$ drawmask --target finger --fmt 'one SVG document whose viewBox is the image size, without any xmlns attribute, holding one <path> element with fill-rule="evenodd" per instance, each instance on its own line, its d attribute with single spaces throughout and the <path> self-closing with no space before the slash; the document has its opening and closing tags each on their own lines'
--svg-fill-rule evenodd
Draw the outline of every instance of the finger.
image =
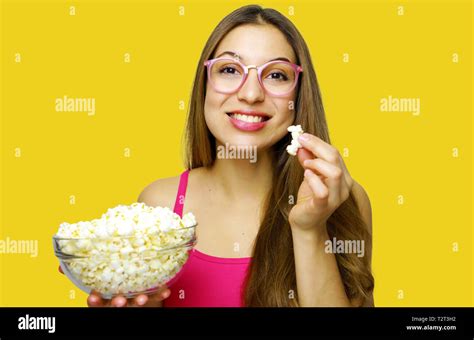
<svg viewBox="0 0 474 340">
<path fill-rule="evenodd" d="M 315 158 L 313 154 L 308 150 L 304 148 L 299 148 L 297 152 L 297 156 L 298 160 L 302 167 L 304 167 L 303 162 L 308 159 L 313 159 Z"/>
<path fill-rule="evenodd" d="M 168 298 L 170 291 L 168 287 L 166 284 L 163 284 L 157 291 L 155 295 L 159 295 L 161 299 L 162 298 Z M 168 296 L 167 296 L 164 295 L 168 295 Z M 165 297 L 164 297 L 162 296 L 166 296 Z"/>
<path fill-rule="evenodd" d="M 320 174 L 324 177 L 323 181 L 327 183 L 336 184 L 340 185 L 344 175 L 344 171 L 339 167 L 328 162 L 320 158 L 305 160 L 304 163 L 304 167 L 312 170 Z"/>
<path fill-rule="evenodd" d="M 169 297 L 171 293 L 170 289 L 167 288 L 162 290 L 158 293 L 153 295 L 155 301 L 161 301 Z"/>
<path fill-rule="evenodd" d="M 165 289 L 161 294 L 161 298 L 164 299 L 168 298 L 171 294 L 171 293 L 170 289 Z"/>
<path fill-rule="evenodd" d="M 307 133 L 302 135 L 304 139 L 304 137 L 308 137 L 310 141 L 314 142 L 318 145 L 322 145 L 322 150 L 324 149 L 327 155 L 323 157 L 319 157 L 335 165 L 339 165 L 343 170 L 344 178 L 349 189 L 351 192 L 354 182 L 349 172 L 345 163 L 341 157 L 337 149 L 331 145 L 325 142 L 319 138 L 313 135 Z M 304 148 L 300 148 L 298 154 L 300 162 L 303 166 L 304 161 L 309 158 L 315 158 L 313 157 L 308 157 L 308 152 L 304 152 L 305 148 Z M 318 152 L 313 147 L 312 151 L 314 155 L 318 157 Z M 305 141 L 301 140 L 301 144 L 305 147 L 305 145 L 310 148 Z"/>
<path fill-rule="evenodd" d="M 303 147 L 313 153 L 316 157 L 321 158 L 329 162 L 334 164 L 338 164 L 339 160 L 339 154 L 337 150 L 331 145 L 325 142 L 321 139 L 315 136 L 308 133 L 305 133 L 299 136 L 298 140 Z"/>
<path fill-rule="evenodd" d="M 319 201 L 322 201 L 327 199 L 329 195 L 329 190 L 319 177 L 310 170 L 306 169 L 304 173 L 305 178 L 307 181 L 313 193 L 315 199 Z"/>
<path fill-rule="evenodd" d="M 144 294 L 141 294 L 136 297 L 135 297 L 134 301 L 134 305 L 137 306 L 145 306 L 146 304 L 149 300 L 148 296 Z"/>
<path fill-rule="evenodd" d="M 152 294 L 148 295 L 142 294 L 136 297 L 132 303 L 131 305 L 134 307 L 159 307 L 163 305 L 163 300 L 169 297 L 170 293 L 169 289 L 165 289 L 165 290 Z"/>
<path fill-rule="evenodd" d="M 126 298 L 122 296 L 117 296 L 112 299 L 111 304 L 112 307 L 123 307 L 127 306 L 128 302 Z"/>
<path fill-rule="evenodd" d="M 89 307 L 98 307 L 103 306 L 104 303 L 103 300 L 100 295 L 99 295 L 95 292 L 90 292 L 92 293 L 88 296 L 87 303 Z"/>
<path fill-rule="evenodd" d="M 338 180 L 342 179 L 343 174 L 343 170 L 339 167 L 324 160 L 320 158 L 316 158 L 314 159 L 309 159 L 305 160 L 303 164 L 305 168 L 308 168 L 319 172 L 326 177 L 331 180 L 338 179 Z"/>
<path fill-rule="evenodd" d="M 304 169 L 309 168 L 303 164 L 307 160 L 311 160 L 315 159 L 315 157 L 311 152 L 306 149 L 302 148 L 299 148 L 297 153 L 297 157 L 300 164 L 303 168 Z M 315 170 L 317 175 L 323 178 L 325 176 L 318 172 L 320 171 Z"/>
<path fill-rule="evenodd" d="M 149 303 L 152 305 L 161 304 L 163 300 L 168 298 L 171 294 L 171 293 L 170 289 L 166 288 L 163 289 L 157 293 L 153 294 L 149 296 Z"/>
<path fill-rule="evenodd" d="M 329 192 L 329 197 L 328 199 L 330 203 L 337 204 L 340 197 L 344 185 L 346 185 L 343 179 L 343 171 L 339 167 L 332 164 L 322 159 L 318 158 L 319 159 L 306 160 L 304 163 L 305 166 L 312 170 L 316 170 L 323 174 L 326 178 L 322 181 L 327 185 Z"/>
</svg>

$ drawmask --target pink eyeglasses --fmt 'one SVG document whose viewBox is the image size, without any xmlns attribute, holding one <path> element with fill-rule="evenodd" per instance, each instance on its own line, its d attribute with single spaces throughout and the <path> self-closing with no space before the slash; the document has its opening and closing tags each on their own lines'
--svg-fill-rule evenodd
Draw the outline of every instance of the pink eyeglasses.
<svg viewBox="0 0 474 340">
<path fill-rule="evenodd" d="M 216 92 L 227 94 L 235 93 L 242 87 L 248 77 L 249 71 L 252 68 L 257 70 L 258 78 L 260 84 L 263 89 L 272 96 L 281 97 L 286 96 L 294 89 L 297 84 L 299 75 L 303 70 L 301 66 L 285 61 L 277 60 L 266 63 L 260 66 L 252 65 L 246 66 L 236 59 L 223 57 L 205 61 L 204 64 L 207 68 L 207 73 L 209 81 Z"/>
</svg>

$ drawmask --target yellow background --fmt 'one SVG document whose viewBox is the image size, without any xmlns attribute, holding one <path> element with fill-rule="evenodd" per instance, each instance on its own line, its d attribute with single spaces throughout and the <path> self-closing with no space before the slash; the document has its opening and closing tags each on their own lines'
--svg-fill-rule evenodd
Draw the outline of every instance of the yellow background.
<svg viewBox="0 0 474 340">
<path fill-rule="evenodd" d="M 3 1 L 1 17 L 2 154 L 1 239 L 39 240 L 39 256 L 33 259 L 27 254 L 1 254 L 0 306 L 86 306 L 86 296 L 58 272 L 51 240 L 60 223 L 97 218 L 110 206 L 133 203 L 143 188 L 157 178 L 177 175 L 182 171 L 181 142 L 186 109 L 180 109 L 180 100 L 187 107 L 197 61 L 210 32 L 223 17 L 246 2 L 196 1 Z M 374 243 L 373 268 L 376 281 L 375 302 L 377 306 L 473 306 L 472 158 L 472 3 L 467 1 L 383 1 L 379 2 L 295 1 L 261 1 L 261 5 L 278 9 L 296 24 L 309 45 L 321 87 L 333 144 L 342 152 L 347 147 L 346 163 L 352 176 L 366 188 L 372 202 Z M 84 112 L 55 112 L 55 99 L 63 96 L 96 98 L 96 114 L 91 116 Z M 380 99 L 389 96 L 421 99 L 421 112 L 418 117 L 406 112 L 380 112 Z M 459 148 L 459 157 L 453 157 L 453 148 Z M 16 148 L 21 148 L 21 157 L 14 156 Z M 130 63 L 123 61 L 126 53 L 130 53 Z M 453 62 L 453 53 L 459 54 L 459 62 Z M 344 63 L 343 54 L 348 53 L 349 61 Z M 70 15 L 71 6 L 75 6 L 75 15 Z M 130 149 L 130 157 L 125 156 L 125 148 Z M 399 204 L 399 195 L 403 196 L 404 204 Z M 18 52 L 22 62 L 15 61 Z M 453 251 L 455 241 L 460 249 Z"/>
</svg>

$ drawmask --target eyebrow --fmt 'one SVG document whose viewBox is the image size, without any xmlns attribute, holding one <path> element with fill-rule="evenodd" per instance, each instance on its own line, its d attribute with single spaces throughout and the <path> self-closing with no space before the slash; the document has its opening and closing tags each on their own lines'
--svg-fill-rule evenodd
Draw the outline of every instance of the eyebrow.
<svg viewBox="0 0 474 340">
<path fill-rule="evenodd" d="M 218 58 L 226 54 L 227 54 L 233 57 L 237 57 L 238 59 L 245 60 L 240 55 L 235 52 L 231 51 L 225 51 L 221 53 L 216 57 L 214 58 Z M 291 62 L 288 58 L 282 57 L 279 57 L 266 61 L 269 62 L 278 60 L 285 61 L 292 63 Z"/>
</svg>

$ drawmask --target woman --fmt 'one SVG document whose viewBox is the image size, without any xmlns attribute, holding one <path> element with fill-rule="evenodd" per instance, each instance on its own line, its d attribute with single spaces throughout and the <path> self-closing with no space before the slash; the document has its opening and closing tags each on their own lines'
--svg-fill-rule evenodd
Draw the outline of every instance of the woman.
<svg viewBox="0 0 474 340">
<path fill-rule="evenodd" d="M 371 250 L 371 211 L 369 199 L 362 187 L 352 179 L 338 151 L 331 146 L 319 88 L 306 43 L 292 23 L 277 11 L 252 5 L 240 8 L 223 19 L 212 33 L 202 53 L 195 78 L 186 130 L 186 171 L 180 176 L 158 180 L 146 187 L 138 200 L 152 206 L 175 206 L 176 213 L 193 212 L 199 224 L 196 231 L 198 242 L 185 266 L 172 285 L 153 295 L 141 295 L 132 300 L 118 297 L 106 302 L 94 293 L 87 298 L 90 306 L 373 306 L 373 279 L 370 266 Z M 326 240 L 339 240 L 359 240 L 365 245 L 365 255 L 328 251 Z M 302 146 L 294 158 L 284 149 L 292 141 L 287 129 L 292 124 L 300 124 L 306 133 L 298 139 Z M 256 151 L 256 161 L 232 157 L 220 150 L 236 146 Z"/>
</svg>

